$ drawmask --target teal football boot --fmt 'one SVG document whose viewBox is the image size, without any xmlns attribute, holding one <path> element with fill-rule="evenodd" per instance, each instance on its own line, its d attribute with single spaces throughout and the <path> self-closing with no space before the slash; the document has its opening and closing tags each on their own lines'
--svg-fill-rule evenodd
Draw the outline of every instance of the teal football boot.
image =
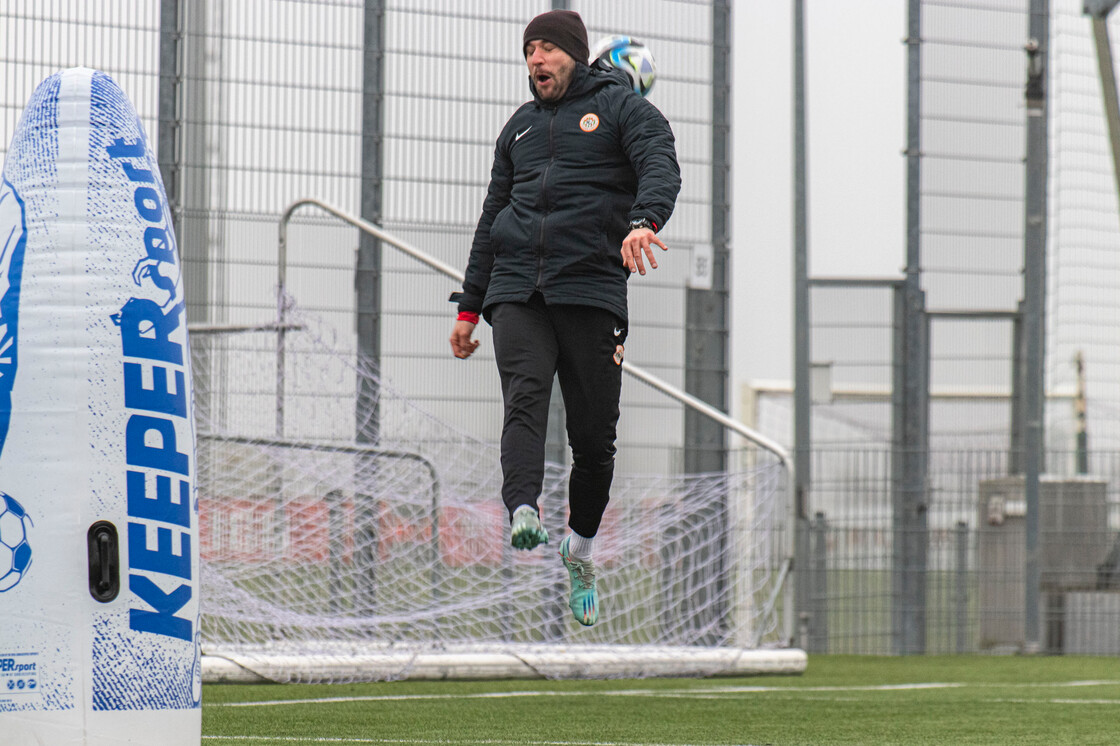
<svg viewBox="0 0 1120 746">
<path fill-rule="evenodd" d="M 559 554 L 570 576 L 571 586 L 569 605 L 576 620 L 584 626 L 592 626 L 598 619 L 598 597 L 596 585 L 596 568 L 592 561 L 582 561 L 571 557 L 569 551 L 570 535 L 562 541 L 559 550 Z"/>
<path fill-rule="evenodd" d="M 514 511 L 511 529 L 511 544 L 515 549 L 530 550 L 541 544 L 547 544 L 549 539 L 547 532 L 541 523 L 537 510 L 528 505 L 522 505 Z"/>
</svg>

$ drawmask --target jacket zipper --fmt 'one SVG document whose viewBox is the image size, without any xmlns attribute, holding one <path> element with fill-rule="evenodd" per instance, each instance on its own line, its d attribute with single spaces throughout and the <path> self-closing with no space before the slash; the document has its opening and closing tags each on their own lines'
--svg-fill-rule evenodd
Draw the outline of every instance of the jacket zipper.
<svg viewBox="0 0 1120 746">
<path fill-rule="evenodd" d="M 543 251 L 545 236 L 545 221 L 551 209 L 547 199 L 547 177 L 555 158 L 555 153 L 553 137 L 553 127 L 558 109 L 553 107 L 549 124 L 548 140 L 549 144 L 549 160 L 542 175 L 541 185 L 542 197 L 545 204 L 545 209 L 542 215 L 537 250 L 537 268 L 536 291 L 542 291 L 544 258 Z"/>
</svg>

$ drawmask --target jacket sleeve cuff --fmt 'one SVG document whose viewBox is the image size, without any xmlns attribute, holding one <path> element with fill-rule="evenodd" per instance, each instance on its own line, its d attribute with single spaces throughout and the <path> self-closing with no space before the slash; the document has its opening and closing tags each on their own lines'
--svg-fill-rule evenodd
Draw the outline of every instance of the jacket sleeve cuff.
<svg viewBox="0 0 1120 746">
<path fill-rule="evenodd" d="M 460 311 L 457 316 L 457 321 L 466 321 L 476 325 L 479 323 L 480 317 L 478 313 L 466 311 Z"/>
</svg>

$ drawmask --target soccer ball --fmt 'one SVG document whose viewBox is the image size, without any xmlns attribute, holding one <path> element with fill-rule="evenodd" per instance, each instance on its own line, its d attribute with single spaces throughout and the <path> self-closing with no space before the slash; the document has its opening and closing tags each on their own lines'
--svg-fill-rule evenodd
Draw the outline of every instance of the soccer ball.
<svg viewBox="0 0 1120 746">
<path fill-rule="evenodd" d="M 0 592 L 8 591 L 17 585 L 31 564 L 32 552 L 28 539 L 28 528 L 33 525 L 30 518 L 20 503 L 7 494 L 0 492 Z"/>
<path fill-rule="evenodd" d="M 656 78 L 656 62 L 651 51 L 645 44 L 631 37 L 617 35 L 604 38 L 596 46 L 591 56 L 593 63 L 597 61 L 607 66 L 622 70 L 629 76 L 634 91 L 645 97 L 652 88 Z"/>
</svg>

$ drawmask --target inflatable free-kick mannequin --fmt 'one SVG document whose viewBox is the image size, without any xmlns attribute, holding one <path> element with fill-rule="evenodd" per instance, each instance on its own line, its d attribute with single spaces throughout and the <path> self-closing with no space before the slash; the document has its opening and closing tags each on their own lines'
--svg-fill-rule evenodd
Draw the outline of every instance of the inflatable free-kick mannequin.
<svg viewBox="0 0 1120 746">
<path fill-rule="evenodd" d="M 117 746 L 123 744 L 196 746 L 200 743 L 199 556 L 194 419 L 182 273 L 165 192 L 153 151 L 134 108 L 119 86 L 106 74 L 83 67 L 57 72 L 38 86 L 21 118 L 5 158 L 0 188 L 0 740 L 6 746 Z"/>
</svg>

